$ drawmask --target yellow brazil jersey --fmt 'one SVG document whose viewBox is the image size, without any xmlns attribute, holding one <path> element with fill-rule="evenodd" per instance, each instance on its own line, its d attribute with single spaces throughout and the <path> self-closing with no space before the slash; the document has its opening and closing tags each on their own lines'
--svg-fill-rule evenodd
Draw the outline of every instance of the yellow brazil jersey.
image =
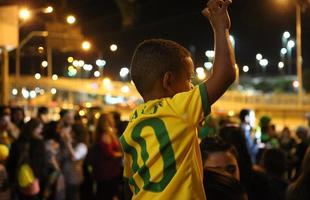
<svg viewBox="0 0 310 200">
<path fill-rule="evenodd" d="M 203 174 L 202 163 L 199 145 L 199 140 L 197 132 L 197 127 L 203 116 L 209 114 L 210 108 L 207 97 L 205 85 L 201 84 L 190 91 L 177 94 L 171 98 L 166 98 L 149 101 L 139 106 L 133 111 L 128 126 L 120 140 L 124 153 L 124 178 L 128 179 L 129 185 L 133 193 L 133 199 L 152 200 L 189 200 L 193 199 L 198 200 L 202 200 L 206 199 L 203 187 Z"/>
</svg>

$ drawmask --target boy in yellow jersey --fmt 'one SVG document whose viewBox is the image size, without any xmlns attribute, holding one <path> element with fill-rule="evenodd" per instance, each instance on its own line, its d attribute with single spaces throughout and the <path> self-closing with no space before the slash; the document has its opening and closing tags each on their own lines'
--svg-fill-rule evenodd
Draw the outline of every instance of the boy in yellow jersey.
<svg viewBox="0 0 310 200">
<path fill-rule="evenodd" d="M 215 54 L 213 74 L 207 81 L 193 88 L 191 83 L 194 67 L 190 54 L 184 47 L 172 41 L 160 39 L 153 39 L 142 42 L 136 49 L 132 59 L 131 68 L 131 75 L 137 89 L 143 98 L 145 103 L 137 107 L 132 114 L 127 128 L 120 139 L 124 154 L 124 176 L 128 181 L 132 194 L 132 199 L 153 200 L 187 200 L 194 199 L 202 200 L 206 199 L 203 187 L 203 173 L 197 128 L 203 117 L 209 114 L 211 105 L 223 94 L 235 79 L 235 60 L 229 38 L 230 19 L 227 10 L 230 0 L 210 0 L 206 8 L 201 12 L 208 17 L 215 34 Z"/>
</svg>

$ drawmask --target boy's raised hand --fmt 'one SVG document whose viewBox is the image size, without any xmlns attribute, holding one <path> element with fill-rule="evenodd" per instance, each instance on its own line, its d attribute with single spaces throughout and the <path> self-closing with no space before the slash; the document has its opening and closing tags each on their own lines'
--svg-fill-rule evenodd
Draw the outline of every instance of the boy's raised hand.
<svg viewBox="0 0 310 200">
<path fill-rule="evenodd" d="M 210 0 L 207 4 L 207 6 L 202 12 L 203 15 L 209 18 L 209 20 L 214 30 L 214 31 L 221 30 L 230 29 L 231 24 L 227 8 L 232 2 L 232 0 Z"/>
</svg>

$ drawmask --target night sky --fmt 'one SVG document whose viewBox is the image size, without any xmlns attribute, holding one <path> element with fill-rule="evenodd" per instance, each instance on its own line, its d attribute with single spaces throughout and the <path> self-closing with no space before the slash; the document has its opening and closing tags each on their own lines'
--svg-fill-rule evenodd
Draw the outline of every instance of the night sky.
<svg viewBox="0 0 310 200">
<path fill-rule="evenodd" d="M 67 0 L 64 12 L 73 13 L 78 19 L 78 24 L 82 27 L 84 35 L 92 41 L 94 48 L 88 57 L 89 60 L 93 60 L 100 55 L 108 62 L 105 68 L 105 74 L 116 77 L 120 67 L 129 66 L 133 51 L 137 44 L 145 39 L 152 38 L 162 38 L 174 40 L 188 48 L 195 49 L 194 60 L 196 66 L 202 66 L 206 59 L 204 52 L 209 49 L 213 49 L 213 37 L 211 27 L 208 21 L 200 13 L 207 1 L 197 0 L 184 1 L 176 0 L 136 0 L 137 6 L 133 13 L 136 19 L 132 25 L 126 27 L 122 26 L 122 15 L 116 1 L 122 2 L 122 0 Z M 255 71 L 255 57 L 256 53 L 262 53 L 264 57 L 270 61 L 267 74 L 275 75 L 277 71 L 277 65 L 280 60 L 279 52 L 282 47 L 281 36 L 286 29 L 291 33 L 292 37 L 295 38 L 295 7 L 292 0 L 288 0 L 288 4 L 280 4 L 281 0 L 233 0 L 233 4 L 230 8 L 230 12 L 232 23 L 231 34 L 235 37 L 236 43 L 236 58 L 239 66 L 248 65 L 251 71 Z M 310 68 L 310 7 L 302 14 L 302 35 L 304 68 Z M 51 4 L 57 8 L 61 6 L 60 1 L 16 1 L 22 4 L 27 4 L 36 7 Z M 119 48 L 117 52 L 109 52 L 109 46 L 113 43 L 117 44 Z M 35 26 L 34 25 L 21 29 L 23 35 Z M 61 70 L 64 66 L 55 66 L 55 71 Z M 293 54 L 293 59 L 295 55 L 295 48 Z"/>
</svg>

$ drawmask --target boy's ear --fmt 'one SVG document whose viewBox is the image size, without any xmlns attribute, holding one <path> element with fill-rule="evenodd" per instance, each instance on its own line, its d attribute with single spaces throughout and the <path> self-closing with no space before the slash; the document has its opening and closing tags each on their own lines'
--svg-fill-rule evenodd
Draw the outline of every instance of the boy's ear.
<svg viewBox="0 0 310 200">
<path fill-rule="evenodd" d="M 162 86 L 163 84 L 163 90 L 164 88 L 165 92 L 167 92 L 169 96 L 174 94 L 173 86 L 173 82 L 175 81 L 174 75 L 169 71 L 167 72 L 166 72 L 164 76 Z"/>
</svg>

